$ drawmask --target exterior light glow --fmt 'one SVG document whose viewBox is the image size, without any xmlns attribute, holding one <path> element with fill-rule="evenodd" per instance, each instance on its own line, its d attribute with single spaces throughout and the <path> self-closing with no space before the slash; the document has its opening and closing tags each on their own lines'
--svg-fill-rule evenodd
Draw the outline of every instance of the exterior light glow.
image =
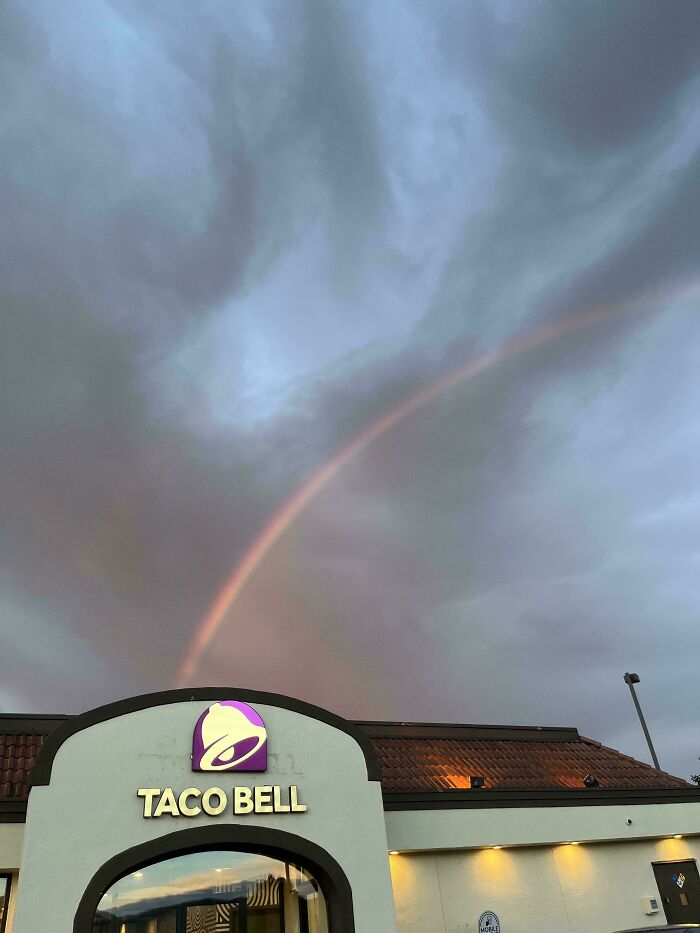
<svg viewBox="0 0 700 933">
<path fill-rule="evenodd" d="M 679 839 L 683 838 L 682 834 L 676 834 L 672 837 L 675 839 Z"/>
<path fill-rule="evenodd" d="M 390 850 L 389 853 L 391 855 L 396 855 L 400 854 L 398 850 Z"/>
<path fill-rule="evenodd" d="M 222 872 L 222 868 L 214 868 L 214 871 L 218 873 Z"/>
<path fill-rule="evenodd" d="M 570 844 L 568 845 L 572 845 L 576 846 L 580 844 L 578 841 L 572 841 L 568 843 Z"/>
<path fill-rule="evenodd" d="M 138 872 L 134 872 L 132 875 L 133 878 L 139 878 L 143 877 L 143 872 L 137 871 Z"/>
<path fill-rule="evenodd" d="M 492 849 L 497 850 L 501 849 L 503 847 L 500 845 L 495 845 L 491 847 Z"/>
</svg>

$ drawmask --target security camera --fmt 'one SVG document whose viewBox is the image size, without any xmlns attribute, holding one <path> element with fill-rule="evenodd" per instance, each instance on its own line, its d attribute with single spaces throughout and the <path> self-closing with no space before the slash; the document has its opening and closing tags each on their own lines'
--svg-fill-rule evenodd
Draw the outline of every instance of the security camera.
<svg viewBox="0 0 700 933">
<path fill-rule="evenodd" d="M 631 825 L 632 823 L 632 819 L 628 817 L 625 821 L 627 825 Z"/>
</svg>

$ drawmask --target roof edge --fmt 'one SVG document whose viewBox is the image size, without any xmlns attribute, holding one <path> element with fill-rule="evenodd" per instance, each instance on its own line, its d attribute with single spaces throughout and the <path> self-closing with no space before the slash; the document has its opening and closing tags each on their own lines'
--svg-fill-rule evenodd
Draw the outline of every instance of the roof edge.
<svg viewBox="0 0 700 933">
<path fill-rule="evenodd" d="M 73 718 L 69 715 L 41 714 L 0 714 L 0 734 L 11 735 L 48 735 L 65 722 Z"/>
<path fill-rule="evenodd" d="M 373 721 L 355 721 L 356 725 L 372 738 L 400 738 L 481 739 L 557 743 L 582 741 L 577 729 L 573 727 L 470 724 L 448 723 L 396 722 Z"/>
</svg>

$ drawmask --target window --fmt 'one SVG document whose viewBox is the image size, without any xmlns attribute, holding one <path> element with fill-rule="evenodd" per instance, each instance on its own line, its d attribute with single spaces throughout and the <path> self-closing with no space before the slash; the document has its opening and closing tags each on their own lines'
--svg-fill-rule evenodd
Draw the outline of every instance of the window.
<svg viewBox="0 0 700 933">
<path fill-rule="evenodd" d="M 7 874 L 0 874 L 0 933 L 4 933 L 9 905 L 11 885 L 11 875 Z"/>
<path fill-rule="evenodd" d="M 217 850 L 200 852 L 176 857 L 153 864 L 121 878 L 101 898 L 93 923 L 93 933 L 292 933 L 329 933 L 326 899 L 318 884 L 308 871 L 292 863 L 253 853 Z"/>
</svg>

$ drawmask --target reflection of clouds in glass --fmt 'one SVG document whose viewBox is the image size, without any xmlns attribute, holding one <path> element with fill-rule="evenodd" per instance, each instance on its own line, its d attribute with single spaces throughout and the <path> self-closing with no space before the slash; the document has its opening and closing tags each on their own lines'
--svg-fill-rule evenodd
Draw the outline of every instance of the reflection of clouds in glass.
<svg viewBox="0 0 700 933">
<path fill-rule="evenodd" d="M 209 851 L 181 856 L 151 865 L 139 870 L 139 878 L 132 872 L 116 882 L 103 896 L 98 906 L 99 911 L 110 911 L 174 899 L 179 902 L 187 895 L 196 894 L 198 898 L 206 898 L 219 894 L 224 894 L 233 887 L 265 879 L 271 875 L 276 878 L 289 879 L 294 887 L 303 884 L 309 877 L 305 872 L 280 860 L 255 854 L 226 851 Z"/>
</svg>

